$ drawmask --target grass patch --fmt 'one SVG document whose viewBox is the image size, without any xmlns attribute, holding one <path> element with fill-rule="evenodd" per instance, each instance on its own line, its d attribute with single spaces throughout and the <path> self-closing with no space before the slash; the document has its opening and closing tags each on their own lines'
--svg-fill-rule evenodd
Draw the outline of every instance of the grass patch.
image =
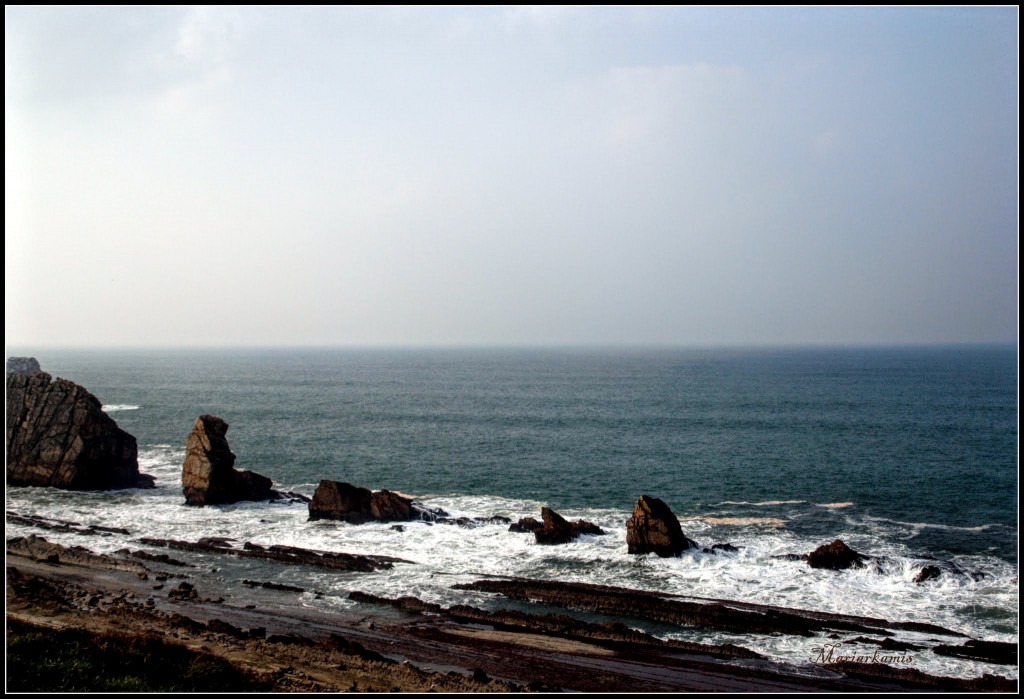
<svg viewBox="0 0 1024 699">
<path fill-rule="evenodd" d="M 268 685 L 223 659 L 213 655 L 194 651 L 151 634 L 92 633 L 84 630 L 53 630 L 7 619 L 7 691 L 54 692 L 197 692 L 259 691 L 269 689 Z"/>
</svg>

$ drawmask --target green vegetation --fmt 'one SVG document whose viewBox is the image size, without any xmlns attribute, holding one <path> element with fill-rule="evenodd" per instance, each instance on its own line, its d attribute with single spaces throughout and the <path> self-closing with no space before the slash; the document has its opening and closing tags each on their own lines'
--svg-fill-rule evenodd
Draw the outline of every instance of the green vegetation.
<svg viewBox="0 0 1024 699">
<path fill-rule="evenodd" d="M 86 691 L 131 692 L 212 692 L 268 689 L 265 684 L 219 657 L 194 651 L 152 635 L 95 634 L 82 630 L 52 630 L 7 619 L 7 691 L 81 692 Z"/>
</svg>

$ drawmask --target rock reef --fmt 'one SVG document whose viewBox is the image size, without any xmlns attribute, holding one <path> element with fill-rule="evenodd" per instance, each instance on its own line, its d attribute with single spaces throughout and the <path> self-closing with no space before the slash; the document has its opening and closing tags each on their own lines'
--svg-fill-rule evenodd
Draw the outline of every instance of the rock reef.
<svg viewBox="0 0 1024 699">
<path fill-rule="evenodd" d="M 136 438 L 123 430 L 103 411 L 101 402 L 85 388 L 69 380 L 58 378 L 54 380 L 47 372 L 37 371 L 25 374 L 23 370 L 39 366 L 32 358 L 10 358 L 6 380 L 7 405 L 6 426 L 7 484 L 19 486 L 47 486 L 72 490 L 95 490 L 153 487 L 154 477 L 139 473 Z"/>
<path fill-rule="evenodd" d="M 186 504 L 196 506 L 276 499 L 281 495 L 272 489 L 272 480 L 257 473 L 233 468 L 236 456 L 231 451 L 225 436 L 229 426 L 223 419 L 210 415 L 202 415 L 197 420 L 186 441 L 186 456 L 182 471 L 182 483 Z"/>
</svg>

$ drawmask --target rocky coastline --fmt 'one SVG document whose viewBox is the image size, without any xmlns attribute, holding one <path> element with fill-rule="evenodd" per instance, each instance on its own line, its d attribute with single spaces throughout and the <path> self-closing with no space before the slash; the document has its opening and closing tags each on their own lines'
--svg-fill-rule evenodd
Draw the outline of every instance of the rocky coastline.
<svg viewBox="0 0 1024 699">
<path fill-rule="evenodd" d="M 996 667 L 1016 664 L 1017 645 L 972 638 L 937 625 L 777 607 L 736 600 L 692 598 L 633 589 L 554 580 L 491 577 L 449 586 L 468 601 L 446 607 L 409 596 L 390 598 L 351 590 L 352 609 L 328 613 L 310 610 L 297 597 L 322 594 L 302 586 L 247 578 L 216 583 L 210 563 L 224 557 L 347 575 L 385 575 L 396 566 L 417 564 L 401 558 L 234 540 L 212 533 L 193 540 L 161 539 L 122 529 L 7 511 L 6 521 L 44 533 L 6 539 L 8 627 L 22 629 L 77 629 L 89 639 L 116 631 L 128 638 L 163 634 L 172 643 L 229 664 L 239 672 L 235 681 L 262 691 L 528 691 L 562 689 L 580 691 L 907 691 L 933 689 L 956 691 L 1016 691 L 1018 681 L 987 673 L 973 679 L 940 677 L 898 664 L 911 651 L 980 661 Z M 139 473 L 136 441 L 103 412 L 101 402 L 80 385 L 45 374 L 33 358 L 10 358 L 7 367 L 7 485 L 87 490 L 153 486 L 153 478 Z M 198 507 L 273 500 L 306 503 L 310 521 L 333 520 L 350 526 L 379 521 L 402 533 L 407 523 L 446 524 L 470 528 L 487 524 L 508 525 L 508 531 L 532 534 L 537 545 L 556 546 L 607 533 L 586 520 L 570 521 L 546 505 L 539 518 L 456 517 L 397 492 L 323 479 L 311 496 L 274 490 L 271 478 L 236 468 L 223 418 L 204 413 L 188 435 L 181 475 L 183 505 Z M 671 506 L 654 496 L 641 493 L 625 526 L 627 552 L 636 556 L 675 557 L 692 550 L 722 556 L 734 556 L 740 547 L 730 542 L 705 547 L 686 536 Z M 630 625 L 635 621 L 752 637 L 788 635 L 821 639 L 822 661 L 810 670 L 773 660 L 735 643 L 714 644 L 665 639 Z M 855 551 L 838 538 L 809 552 L 784 553 L 779 557 L 835 572 L 878 564 L 882 558 Z M 129 536 L 132 545 L 109 554 L 47 541 L 48 532 L 86 537 Z M 947 562 L 931 561 L 913 579 L 918 584 L 942 575 L 974 575 Z M 927 636 L 915 644 L 893 639 L 898 631 Z"/>
<path fill-rule="evenodd" d="M 971 679 L 941 677 L 871 659 L 905 657 L 907 649 L 887 642 L 891 633 L 908 625 L 889 621 L 718 600 L 697 601 L 635 590 L 541 580 L 489 579 L 455 587 L 521 601 L 529 608 L 480 607 L 468 604 L 445 607 L 411 597 L 387 598 L 354 591 L 348 597 L 356 606 L 327 613 L 302 604 L 301 595 L 318 593 L 296 586 L 241 578 L 230 590 L 213 588 L 203 555 L 226 550 L 224 543 L 173 547 L 186 561 L 126 549 L 112 555 L 51 543 L 41 536 L 11 538 L 7 543 L 7 628 L 42 630 L 51 635 L 73 629 L 95 640 L 115 631 L 122 640 L 158 637 L 177 648 L 201 654 L 209 662 L 226 662 L 239 673 L 235 681 L 259 691 L 608 691 L 971 691 L 1016 691 L 1018 684 L 994 673 Z M 829 648 L 866 648 L 854 656 L 848 650 L 813 670 L 771 660 L 742 645 L 665 640 L 633 628 L 627 619 L 641 617 L 687 626 L 728 628 L 750 634 L 818 634 Z M 920 624 L 913 629 L 936 639 L 931 648 L 915 647 L 914 652 L 965 654 L 994 664 L 1015 663 L 1017 644 L 982 642 L 934 625 Z M 316 566 L 308 557 L 271 557 L 281 566 Z M 360 574 L 387 574 L 386 567 L 365 567 Z M 263 547 L 242 546 L 235 551 L 258 551 Z M 141 545 L 161 546 L 140 538 Z"/>
</svg>

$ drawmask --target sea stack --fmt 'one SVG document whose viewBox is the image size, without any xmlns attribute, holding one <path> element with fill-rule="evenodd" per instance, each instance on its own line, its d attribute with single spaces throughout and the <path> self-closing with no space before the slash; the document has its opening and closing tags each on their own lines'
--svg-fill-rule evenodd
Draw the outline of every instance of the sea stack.
<svg viewBox="0 0 1024 699">
<path fill-rule="evenodd" d="M 94 490 L 153 487 L 153 477 L 138 472 L 137 445 L 135 437 L 121 429 L 102 409 L 102 403 L 85 388 L 69 380 L 53 377 L 39 369 L 39 363 L 33 358 L 12 358 L 7 360 L 6 391 L 7 396 L 6 433 L 7 484 L 19 486 L 47 486 L 72 490 Z"/>
<path fill-rule="evenodd" d="M 654 553 L 661 557 L 679 556 L 681 551 L 699 546 L 684 535 L 677 518 L 667 505 L 660 499 L 646 495 L 641 495 L 636 504 L 631 518 L 626 523 L 626 538 L 629 554 L 637 554 Z"/>
<path fill-rule="evenodd" d="M 182 483 L 186 504 L 197 506 L 273 499 L 280 496 L 273 488 L 271 479 L 253 472 L 234 469 L 235 455 L 231 451 L 225 436 L 228 425 L 223 419 L 210 415 L 202 415 L 197 420 L 186 441 L 186 456 L 182 471 Z"/>
</svg>

